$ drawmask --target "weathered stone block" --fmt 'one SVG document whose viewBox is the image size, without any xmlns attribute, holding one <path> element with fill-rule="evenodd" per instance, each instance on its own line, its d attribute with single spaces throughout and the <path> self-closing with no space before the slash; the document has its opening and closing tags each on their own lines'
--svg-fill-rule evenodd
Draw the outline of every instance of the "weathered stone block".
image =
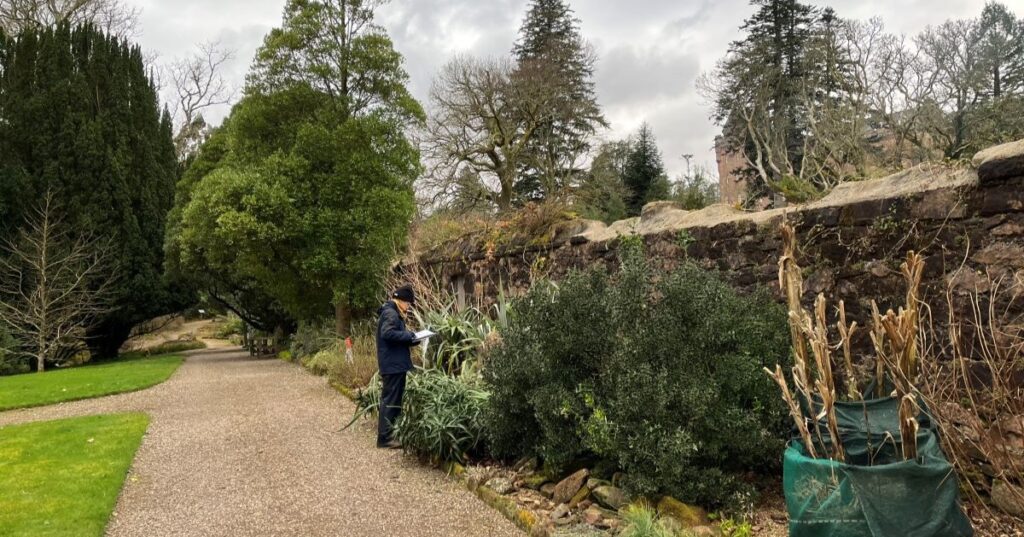
<svg viewBox="0 0 1024 537">
<path fill-rule="evenodd" d="M 1012 177 L 1024 176 L 1024 139 L 989 148 L 980 152 L 972 159 L 972 163 L 978 171 L 979 180 L 984 184 Z"/>
<path fill-rule="evenodd" d="M 985 216 L 1013 212 L 1019 212 L 1024 211 L 1024 181 L 1018 180 L 1012 180 L 986 188 L 982 193 L 978 214 Z"/>
<path fill-rule="evenodd" d="M 996 480 L 993 486 L 991 493 L 992 503 L 1001 510 L 1016 517 L 1024 518 L 1024 488 L 1014 486 L 1009 484 L 1002 480 Z"/>
<path fill-rule="evenodd" d="M 984 248 L 973 256 L 973 260 L 984 265 L 991 265 L 1005 267 L 1020 268 L 1024 268 L 1024 246 L 1008 242 L 996 242 Z"/>
<path fill-rule="evenodd" d="M 594 488 L 592 494 L 595 500 L 603 506 L 609 509 L 617 511 L 628 503 L 628 499 L 625 493 L 619 488 L 607 485 Z"/>
<path fill-rule="evenodd" d="M 588 469 L 582 469 L 567 477 L 557 484 L 553 492 L 552 500 L 556 503 L 566 503 L 570 501 L 584 485 L 589 475 Z"/>
</svg>

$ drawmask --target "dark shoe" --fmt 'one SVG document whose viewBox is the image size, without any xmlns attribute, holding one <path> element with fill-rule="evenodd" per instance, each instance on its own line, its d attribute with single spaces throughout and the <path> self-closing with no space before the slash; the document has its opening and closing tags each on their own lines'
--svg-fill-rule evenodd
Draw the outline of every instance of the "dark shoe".
<svg viewBox="0 0 1024 537">
<path fill-rule="evenodd" d="M 377 447 L 381 449 L 401 449 L 402 447 L 401 443 L 396 440 L 391 440 L 382 444 L 378 444 Z"/>
</svg>

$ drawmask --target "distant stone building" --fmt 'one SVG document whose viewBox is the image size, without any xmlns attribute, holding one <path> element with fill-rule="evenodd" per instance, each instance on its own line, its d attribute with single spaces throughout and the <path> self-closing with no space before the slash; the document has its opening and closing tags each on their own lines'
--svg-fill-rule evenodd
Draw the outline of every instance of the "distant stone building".
<svg viewBox="0 0 1024 537">
<path fill-rule="evenodd" d="M 718 169 L 720 194 L 720 202 L 732 205 L 742 204 L 746 201 L 748 188 L 747 180 L 740 175 L 739 171 L 746 167 L 746 161 L 741 152 L 730 150 L 722 136 L 716 136 L 715 141 L 715 150 Z"/>
</svg>

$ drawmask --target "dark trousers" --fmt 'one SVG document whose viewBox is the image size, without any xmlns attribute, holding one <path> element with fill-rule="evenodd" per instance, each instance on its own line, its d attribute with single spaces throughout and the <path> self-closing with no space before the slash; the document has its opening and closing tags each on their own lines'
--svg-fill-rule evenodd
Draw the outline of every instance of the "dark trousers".
<svg viewBox="0 0 1024 537">
<path fill-rule="evenodd" d="M 392 440 L 393 425 L 397 420 L 401 412 L 402 404 L 406 383 L 406 372 L 401 373 L 381 375 L 382 383 L 382 388 L 379 412 L 378 435 L 377 445 L 382 445 Z"/>
</svg>

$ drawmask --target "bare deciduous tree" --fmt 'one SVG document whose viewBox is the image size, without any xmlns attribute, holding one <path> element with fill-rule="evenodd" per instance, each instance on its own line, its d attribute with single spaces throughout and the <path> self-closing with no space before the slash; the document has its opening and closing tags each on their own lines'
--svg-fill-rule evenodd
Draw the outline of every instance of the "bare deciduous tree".
<svg viewBox="0 0 1024 537">
<path fill-rule="evenodd" d="M 547 77 L 542 69 L 517 69 L 512 60 L 481 60 L 469 57 L 459 57 L 447 64 L 435 80 L 430 97 L 432 108 L 424 140 L 425 152 L 432 164 L 427 186 L 437 200 L 452 195 L 466 169 L 479 174 L 493 190 L 492 200 L 501 210 L 511 206 L 518 173 L 529 157 L 527 149 L 542 125 L 554 118 L 558 100 L 546 81 Z"/>
<path fill-rule="evenodd" d="M 172 104 L 172 111 L 178 125 L 174 141 L 179 159 L 184 160 L 196 151 L 208 134 L 208 126 L 202 115 L 203 111 L 214 106 L 230 103 L 235 94 L 229 83 L 223 78 L 222 73 L 225 64 L 234 58 L 234 51 L 225 49 L 218 42 L 207 42 L 199 45 L 192 56 L 174 61 L 168 66 L 168 73 L 175 90 L 176 98 Z"/>
<path fill-rule="evenodd" d="M 91 23 L 109 33 L 124 37 L 133 36 L 138 24 L 139 8 L 127 6 L 122 0 L 1 0 L 0 5 L 0 27 L 12 35 L 31 28 L 46 27 L 62 23 L 76 24 Z"/>
<path fill-rule="evenodd" d="M 0 247 L 0 319 L 23 344 L 23 352 L 36 361 L 38 371 L 44 371 L 47 363 L 59 362 L 62 356 L 83 350 L 86 331 L 98 316 L 109 310 L 108 300 L 115 278 L 115 271 L 111 265 L 111 241 L 89 236 L 72 237 L 66 223 L 59 218 L 53 196 L 49 193 L 43 202 L 26 221 L 25 225 L 15 239 Z"/>
</svg>

